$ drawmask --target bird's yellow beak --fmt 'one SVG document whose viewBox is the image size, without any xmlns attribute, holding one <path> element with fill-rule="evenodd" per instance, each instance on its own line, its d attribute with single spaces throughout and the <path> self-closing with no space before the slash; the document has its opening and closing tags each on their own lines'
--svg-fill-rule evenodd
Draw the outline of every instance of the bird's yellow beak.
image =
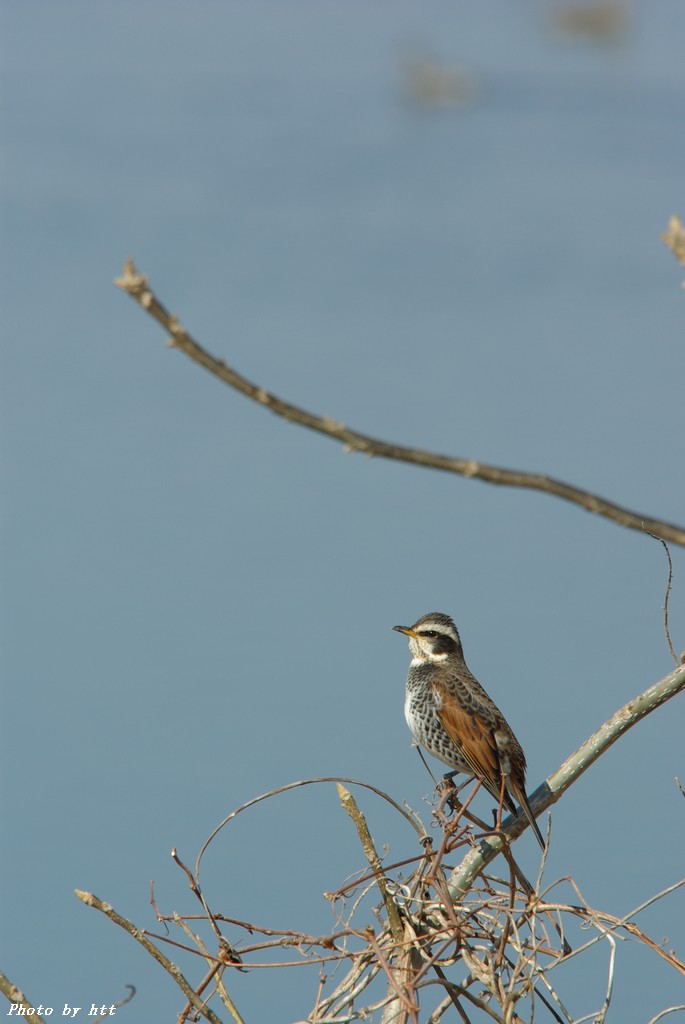
<svg viewBox="0 0 685 1024">
<path fill-rule="evenodd" d="M 392 627 L 394 631 L 400 632 L 408 636 L 413 637 L 418 637 L 418 635 L 412 628 L 398 625 Z"/>
</svg>

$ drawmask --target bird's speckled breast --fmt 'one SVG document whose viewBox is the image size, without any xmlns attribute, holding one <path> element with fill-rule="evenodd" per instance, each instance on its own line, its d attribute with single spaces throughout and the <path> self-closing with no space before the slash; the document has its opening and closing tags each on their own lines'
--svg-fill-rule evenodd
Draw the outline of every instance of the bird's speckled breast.
<svg viewBox="0 0 685 1024">
<path fill-rule="evenodd" d="M 459 751 L 442 725 L 438 713 L 443 704 L 440 696 L 427 677 L 434 676 L 434 669 L 430 666 L 415 665 L 410 668 L 407 678 L 404 711 L 406 720 L 415 741 L 453 770 L 471 772 Z"/>
</svg>

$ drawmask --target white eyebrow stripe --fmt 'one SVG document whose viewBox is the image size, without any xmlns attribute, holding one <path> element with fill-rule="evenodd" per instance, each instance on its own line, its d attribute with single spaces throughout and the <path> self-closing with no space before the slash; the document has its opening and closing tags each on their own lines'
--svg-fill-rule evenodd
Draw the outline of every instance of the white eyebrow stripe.
<svg viewBox="0 0 685 1024">
<path fill-rule="evenodd" d="M 416 630 L 419 634 L 424 634 L 427 632 L 434 632 L 438 634 L 438 636 L 446 636 L 455 641 L 459 640 L 456 634 L 453 630 L 442 624 L 429 621 L 422 624 L 420 628 Z M 428 639 L 437 639 L 428 637 Z"/>
</svg>

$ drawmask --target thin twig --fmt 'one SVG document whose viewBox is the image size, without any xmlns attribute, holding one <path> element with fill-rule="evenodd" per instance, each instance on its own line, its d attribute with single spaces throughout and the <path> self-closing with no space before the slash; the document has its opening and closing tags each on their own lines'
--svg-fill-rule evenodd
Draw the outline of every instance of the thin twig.
<svg viewBox="0 0 685 1024">
<path fill-rule="evenodd" d="M 109 1022 L 115 1011 L 132 1000 L 136 994 L 136 990 L 135 986 L 127 985 L 128 994 L 117 1002 L 107 1007 L 107 1012 L 93 1019 L 92 1023 L 89 1019 L 88 1024 L 103 1024 L 103 1022 L 108 1021 Z"/>
<path fill-rule="evenodd" d="M 680 1005 L 672 1006 L 665 1009 L 660 1012 L 646 1023 L 648 1024 L 655 1024 L 669 1014 L 676 1012 L 685 1012 L 685 1003 Z"/>
<path fill-rule="evenodd" d="M 94 894 L 76 889 L 75 894 L 85 905 L 98 910 L 116 924 L 127 932 L 146 949 L 149 954 L 163 967 L 181 989 L 196 1010 L 212 1024 L 221 1024 L 220 1018 L 199 998 L 178 967 L 171 961 L 150 941 L 142 930 L 138 928 L 130 921 L 117 913 L 112 906 L 97 898 Z"/>
<path fill-rule="evenodd" d="M 673 573 L 673 565 L 669 547 L 667 543 L 660 537 L 646 531 L 652 538 L 660 542 L 664 548 L 668 562 L 668 573 L 663 610 L 664 612 L 664 626 L 668 647 L 671 655 L 676 665 L 680 665 L 682 662 L 676 655 L 670 634 L 669 621 L 669 600 L 672 587 Z"/>
<path fill-rule="evenodd" d="M 617 946 L 616 941 L 613 936 L 607 934 L 607 940 L 609 943 L 610 951 L 607 987 L 603 1005 L 593 1024 L 604 1024 L 613 994 L 615 972 L 616 950 Z"/>
<path fill-rule="evenodd" d="M 540 491 L 568 501 L 625 527 L 641 531 L 645 529 L 674 543 L 685 546 L 685 527 L 635 513 L 586 490 L 568 484 L 547 475 L 513 470 L 490 465 L 471 459 L 443 455 L 425 450 L 392 444 L 351 429 L 327 416 L 322 417 L 281 399 L 250 381 L 199 345 L 157 298 L 150 288 L 148 278 L 138 272 L 130 259 L 125 264 L 122 277 L 114 283 L 141 305 L 170 334 L 170 345 L 178 349 L 225 383 L 282 418 L 342 442 L 348 450 L 452 473 L 494 484 Z"/>
<path fill-rule="evenodd" d="M 201 996 L 208 983 L 214 979 L 216 991 L 233 1018 L 236 1024 L 245 1024 L 242 1017 L 226 988 L 223 981 L 223 968 L 226 964 L 225 948 L 222 943 L 219 952 L 219 957 L 213 957 L 206 948 L 200 936 L 191 930 L 186 921 L 179 914 L 174 914 L 173 919 L 186 935 L 190 939 L 195 943 L 207 962 L 209 970 L 206 976 L 196 988 L 197 995 Z M 178 1024 L 182 1024 L 184 1018 L 183 1013 L 179 1016 Z M 191 1011 L 189 1003 L 186 1012 Z"/>
<path fill-rule="evenodd" d="M 660 892 L 652 896 L 620 918 L 603 911 L 599 911 L 589 907 L 573 907 L 573 912 L 579 916 L 591 920 L 594 925 L 599 928 L 602 922 L 607 922 L 612 931 L 622 928 L 635 936 L 681 974 L 685 975 L 685 964 L 662 948 L 658 943 L 651 939 L 631 920 L 642 911 L 664 897 L 685 886 L 685 877 Z M 603 931 L 572 951 L 569 957 L 577 956 L 602 940 L 608 932 Z"/>
<path fill-rule="evenodd" d="M 318 777 L 293 782 L 273 789 L 246 802 L 231 812 L 218 824 L 205 841 L 196 860 L 195 873 L 195 879 L 199 879 L 199 871 L 202 859 L 206 851 L 221 830 L 241 813 L 263 801 L 298 788 L 325 783 L 332 783 L 358 786 L 374 793 L 386 801 L 405 818 L 422 840 L 426 837 L 425 833 L 410 814 L 386 793 L 382 790 L 368 783 L 345 777 Z"/>
</svg>

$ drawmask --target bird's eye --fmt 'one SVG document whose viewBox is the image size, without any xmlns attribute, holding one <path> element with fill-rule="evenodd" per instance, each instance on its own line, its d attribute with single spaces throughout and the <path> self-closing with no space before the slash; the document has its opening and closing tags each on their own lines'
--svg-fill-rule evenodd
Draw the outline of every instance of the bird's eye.
<svg viewBox="0 0 685 1024">
<path fill-rule="evenodd" d="M 422 630 L 420 635 L 430 638 L 436 638 L 440 634 L 435 630 Z"/>
</svg>

